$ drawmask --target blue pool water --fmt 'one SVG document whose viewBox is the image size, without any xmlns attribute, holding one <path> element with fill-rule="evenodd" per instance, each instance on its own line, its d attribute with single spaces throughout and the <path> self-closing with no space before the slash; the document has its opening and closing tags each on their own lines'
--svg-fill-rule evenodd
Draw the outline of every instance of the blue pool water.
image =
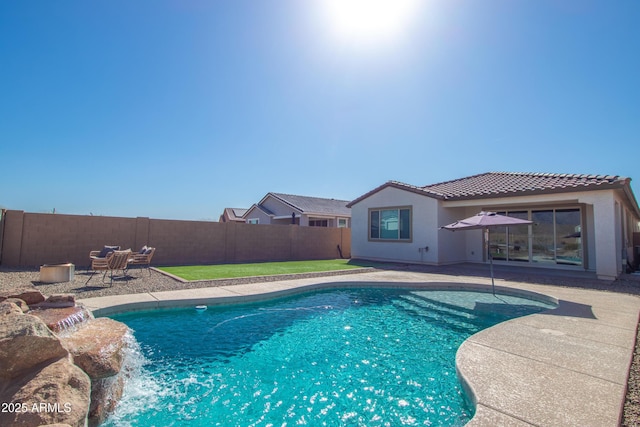
<svg viewBox="0 0 640 427">
<path fill-rule="evenodd" d="M 358 288 L 314 292 L 258 304 L 213 307 L 199 313 L 194 308 L 134 312 L 113 317 L 132 328 L 139 347 L 135 345 L 128 364 L 134 370 L 117 411 L 102 426 L 267 426 L 271 425 L 382 426 L 410 425 L 463 426 L 474 414 L 455 375 L 455 354 L 461 343 L 472 334 L 507 319 L 547 309 L 550 305 L 515 297 L 472 292 Z"/>
</svg>

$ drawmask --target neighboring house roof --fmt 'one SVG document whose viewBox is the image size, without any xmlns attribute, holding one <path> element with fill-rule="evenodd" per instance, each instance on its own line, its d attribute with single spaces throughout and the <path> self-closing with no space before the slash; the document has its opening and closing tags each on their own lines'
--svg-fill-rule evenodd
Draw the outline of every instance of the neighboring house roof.
<svg viewBox="0 0 640 427">
<path fill-rule="evenodd" d="M 261 211 L 268 216 L 273 216 L 276 214 L 265 207 L 259 204 L 253 204 L 245 213 L 242 217 L 247 218 L 249 214 L 252 210 L 257 209 Z"/>
<path fill-rule="evenodd" d="M 225 208 L 220 218 L 221 223 L 225 219 L 229 221 L 233 221 L 244 222 L 244 220 L 242 217 L 248 209 L 242 208 Z"/>
<path fill-rule="evenodd" d="M 249 209 L 243 208 L 228 208 L 231 209 L 234 215 L 239 218 L 243 216 L 246 212 Z"/>
<path fill-rule="evenodd" d="M 539 194 L 621 188 L 625 190 L 629 198 L 637 209 L 637 202 L 630 189 L 630 178 L 610 175 L 594 175 L 572 174 L 496 172 L 489 172 L 462 178 L 420 187 L 393 181 L 388 182 L 349 203 L 349 207 L 377 192 L 387 187 L 394 187 L 446 201 L 480 199 L 484 198 L 517 196 Z"/>
<path fill-rule="evenodd" d="M 314 197 L 294 195 L 279 193 L 268 193 L 259 204 L 261 205 L 267 197 L 271 196 L 303 214 L 323 214 L 350 217 L 351 213 L 347 205 L 350 201 Z"/>
</svg>

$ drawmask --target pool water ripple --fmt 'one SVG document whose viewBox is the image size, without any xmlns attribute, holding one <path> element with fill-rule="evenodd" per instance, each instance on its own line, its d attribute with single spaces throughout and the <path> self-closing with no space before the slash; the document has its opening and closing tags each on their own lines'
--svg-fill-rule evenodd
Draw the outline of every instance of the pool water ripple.
<svg viewBox="0 0 640 427">
<path fill-rule="evenodd" d="M 543 310 L 550 306 L 514 297 L 503 297 L 503 302 L 490 294 L 444 291 L 421 291 L 405 289 L 361 289 L 357 288 L 316 292 L 259 304 L 212 308 L 200 313 L 190 308 L 131 313 L 113 317 L 132 327 L 140 346 L 139 371 L 128 383 L 120 407 L 103 426 L 313 425 L 339 426 L 348 425 L 384 426 L 407 425 L 462 426 L 471 419 L 473 411 L 456 377 L 455 354 L 461 343 L 472 334 L 508 318 Z M 475 308 L 498 304 L 509 306 L 497 314 Z"/>
</svg>

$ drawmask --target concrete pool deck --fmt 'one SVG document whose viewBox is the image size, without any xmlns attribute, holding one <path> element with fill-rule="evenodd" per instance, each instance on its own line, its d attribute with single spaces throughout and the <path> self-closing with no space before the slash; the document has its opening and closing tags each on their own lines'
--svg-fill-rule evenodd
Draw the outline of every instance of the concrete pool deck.
<svg viewBox="0 0 640 427">
<path fill-rule="evenodd" d="M 627 378 L 636 342 L 636 330 L 640 313 L 640 298 L 632 295 L 594 290 L 500 280 L 496 280 L 497 290 L 526 291 L 548 296 L 560 302 L 557 308 L 502 323 L 473 335 L 462 344 L 457 353 L 456 362 L 460 378 L 476 406 L 476 414 L 467 426 L 618 426 L 621 420 L 627 385 Z M 480 288 L 490 290 L 490 280 L 486 278 L 457 276 L 411 271 L 386 271 L 366 273 L 193 289 L 98 297 L 78 301 L 99 317 L 126 311 L 181 306 L 226 304 L 255 301 L 298 293 L 309 290 L 365 284 L 390 284 L 394 286 L 418 286 L 426 288 Z"/>
</svg>

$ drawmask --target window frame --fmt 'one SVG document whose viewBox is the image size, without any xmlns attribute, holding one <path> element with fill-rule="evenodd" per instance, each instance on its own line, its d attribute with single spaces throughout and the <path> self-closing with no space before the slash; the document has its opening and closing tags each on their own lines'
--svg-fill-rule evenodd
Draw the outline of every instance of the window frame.
<svg viewBox="0 0 640 427">
<path fill-rule="evenodd" d="M 413 239 L 413 205 L 404 205 L 402 206 L 376 207 L 368 209 L 367 231 L 368 241 L 373 242 L 407 243 L 412 243 Z M 394 210 L 397 212 L 398 226 L 397 238 L 384 238 L 380 237 L 382 233 L 381 223 L 382 213 L 384 211 L 391 211 Z M 408 222 L 409 230 L 409 238 L 401 238 L 402 216 L 400 211 L 407 210 L 409 214 Z M 372 212 L 378 212 L 378 237 L 372 237 Z"/>
</svg>

